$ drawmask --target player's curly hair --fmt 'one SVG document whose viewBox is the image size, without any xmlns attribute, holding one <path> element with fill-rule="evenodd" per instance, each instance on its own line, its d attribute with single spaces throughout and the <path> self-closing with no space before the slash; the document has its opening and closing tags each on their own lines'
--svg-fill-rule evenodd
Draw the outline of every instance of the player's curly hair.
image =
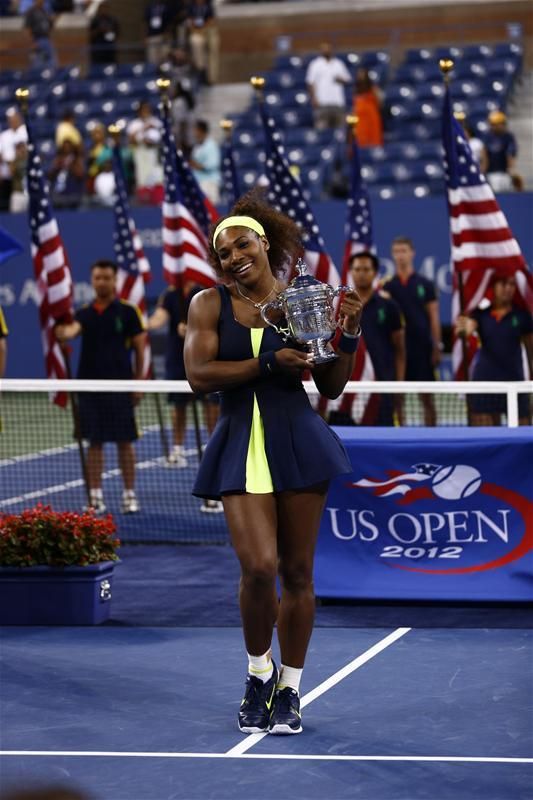
<svg viewBox="0 0 533 800">
<path fill-rule="evenodd" d="M 278 275 L 294 264 L 297 258 L 303 255 L 303 247 L 300 230 L 295 222 L 284 214 L 278 211 L 266 202 L 262 190 L 256 188 L 241 197 L 232 208 L 230 213 L 215 222 L 210 232 L 209 245 L 209 260 L 212 267 L 220 277 L 222 273 L 218 256 L 213 246 L 212 238 L 216 226 L 229 216 L 238 215 L 250 216 L 262 224 L 270 246 L 268 252 L 269 263 L 273 274 Z"/>
</svg>

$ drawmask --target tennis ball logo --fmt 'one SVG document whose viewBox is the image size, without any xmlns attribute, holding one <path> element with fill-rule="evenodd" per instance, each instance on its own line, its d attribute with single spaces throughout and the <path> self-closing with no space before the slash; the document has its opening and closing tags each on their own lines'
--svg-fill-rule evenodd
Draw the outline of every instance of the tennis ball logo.
<svg viewBox="0 0 533 800">
<path fill-rule="evenodd" d="M 437 470 L 432 480 L 431 486 L 433 491 L 438 497 L 448 500 L 458 500 L 469 496 L 478 490 L 481 485 L 482 480 L 481 475 L 478 470 L 470 466 L 460 464 L 444 466 Z"/>
</svg>

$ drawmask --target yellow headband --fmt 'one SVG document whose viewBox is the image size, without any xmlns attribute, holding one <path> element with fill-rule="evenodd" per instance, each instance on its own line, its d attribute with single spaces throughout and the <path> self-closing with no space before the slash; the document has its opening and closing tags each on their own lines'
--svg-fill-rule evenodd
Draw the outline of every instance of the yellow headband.
<svg viewBox="0 0 533 800">
<path fill-rule="evenodd" d="M 265 236 L 265 231 L 260 222 L 249 216 L 230 216 L 221 222 L 216 228 L 213 237 L 213 247 L 218 236 L 223 230 L 229 227 L 246 227 L 254 231 L 261 236 Z"/>
</svg>

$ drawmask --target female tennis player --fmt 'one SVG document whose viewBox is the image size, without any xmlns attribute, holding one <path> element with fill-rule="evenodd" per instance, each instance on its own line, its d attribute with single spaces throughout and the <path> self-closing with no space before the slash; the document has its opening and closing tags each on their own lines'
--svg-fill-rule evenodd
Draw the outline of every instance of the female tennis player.
<svg viewBox="0 0 533 800">
<path fill-rule="evenodd" d="M 245 733 L 297 734 L 302 731 L 299 696 L 300 680 L 314 621 L 313 561 L 315 545 L 330 479 L 353 470 L 341 442 L 311 406 L 301 382 L 304 371 L 310 370 L 320 392 L 330 399 L 339 396 L 351 374 L 359 335 L 362 304 L 355 291 L 346 292 L 340 306 L 339 324 L 342 329 L 335 361 L 318 365 L 295 344 L 287 344 L 271 326 L 266 326 L 260 314 L 261 305 L 273 300 L 284 287 L 282 276 L 303 251 L 299 230 L 294 221 L 267 205 L 253 191 L 236 203 L 231 215 L 219 222 L 211 238 L 211 262 L 223 284 L 198 293 L 191 303 L 185 345 L 186 376 L 195 392 L 221 392 L 220 417 L 203 456 L 193 492 L 204 499 L 222 499 L 229 532 L 241 567 L 240 605 L 248 662 L 245 692 L 238 715 L 239 729 Z M 273 631 L 276 623 L 281 659 L 279 671 L 271 656 Z M 279 575 L 281 594 L 279 600 L 275 582 Z"/>
</svg>

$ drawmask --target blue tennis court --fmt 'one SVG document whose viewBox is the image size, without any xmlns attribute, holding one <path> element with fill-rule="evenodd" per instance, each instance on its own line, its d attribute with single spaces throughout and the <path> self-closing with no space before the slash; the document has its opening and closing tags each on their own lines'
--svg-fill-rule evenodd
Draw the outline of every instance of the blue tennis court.
<svg viewBox="0 0 533 800">
<path fill-rule="evenodd" d="M 2 631 L 2 756 L 0 763 L 3 787 L 51 783 L 80 788 L 96 799 L 133 800 L 281 798 L 396 800 L 400 798 L 530 800 L 533 782 L 532 631 L 523 629 L 365 628 L 315 628 L 302 685 L 304 734 L 292 737 L 244 736 L 237 731 L 236 714 L 244 677 L 241 635 L 239 628 L 103 628 L 13 628 Z"/>
</svg>

